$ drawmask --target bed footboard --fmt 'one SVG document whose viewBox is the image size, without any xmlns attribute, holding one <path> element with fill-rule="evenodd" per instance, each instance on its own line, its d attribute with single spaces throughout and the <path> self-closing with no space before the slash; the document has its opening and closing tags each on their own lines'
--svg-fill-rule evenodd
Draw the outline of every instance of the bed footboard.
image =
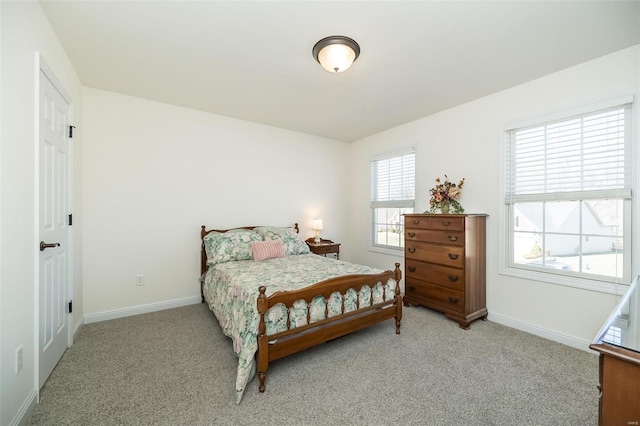
<svg viewBox="0 0 640 426">
<path fill-rule="evenodd" d="M 340 337 L 388 319 L 395 318 L 396 334 L 400 334 L 402 314 L 402 300 L 399 283 L 401 276 L 400 264 L 395 262 L 395 270 L 375 275 L 350 275 L 327 280 L 306 288 L 294 291 L 279 292 L 267 297 L 265 286 L 260 286 L 257 307 L 260 317 L 258 336 L 258 354 L 257 365 L 260 393 L 265 391 L 266 373 L 270 362 L 300 351 Z M 278 304 L 283 304 L 287 311 L 286 329 L 267 335 L 265 316 L 270 308 Z M 303 325 L 292 326 L 291 317 L 291 310 L 295 301 L 305 300 L 307 307 L 306 311 L 307 319 Z M 312 318 L 310 304 L 319 296 L 325 299 L 325 310 L 323 319 Z M 338 312 L 330 312 L 328 300 L 337 293 L 340 295 L 341 305 Z M 358 295 L 355 307 L 345 307 L 347 291 Z M 361 291 L 367 287 L 372 290 L 378 283 L 382 283 L 382 297 L 375 300 L 373 291 Z M 395 283 L 393 296 L 386 294 L 386 284 L 392 279 Z"/>
</svg>

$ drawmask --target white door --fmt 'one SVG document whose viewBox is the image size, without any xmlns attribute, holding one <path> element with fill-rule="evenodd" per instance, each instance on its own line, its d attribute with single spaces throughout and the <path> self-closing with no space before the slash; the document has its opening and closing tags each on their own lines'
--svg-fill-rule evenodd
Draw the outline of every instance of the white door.
<svg viewBox="0 0 640 426">
<path fill-rule="evenodd" d="M 67 348 L 69 340 L 69 317 L 67 309 L 70 298 L 68 294 L 70 286 L 70 256 L 68 219 L 70 211 L 69 202 L 70 152 L 69 123 L 70 109 L 67 103 L 41 70 L 40 75 L 40 119 L 39 146 L 40 154 L 39 187 L 40 221 L 39 298 L 39 386 L 42 387 Z"/>
</svg>

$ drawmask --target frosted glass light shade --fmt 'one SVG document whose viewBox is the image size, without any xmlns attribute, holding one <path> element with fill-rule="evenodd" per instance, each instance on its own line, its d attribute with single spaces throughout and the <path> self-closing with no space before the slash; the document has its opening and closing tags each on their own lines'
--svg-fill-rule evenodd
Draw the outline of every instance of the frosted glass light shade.
<svg viewBox="0 0 640 426">
<path fill-rule="evenodd" d="M 343 72 L 349 68 L 358 57 L 360 53 L 360 47 L 353 39 L 343 36 L 329 36 L 317 42 L 312 51 L 314 56 L 324 69 L 330 72 L 335 73 Z"/>
<path fill-rule="evenodd" d="M 330 72 L 342 72 L 350 67 L 355 59 L 355 52 L 350 47 L 338 44 L 333 44 L 322 49 L 319 53 L 318 60 L 324 69 Z"/>
</svg>

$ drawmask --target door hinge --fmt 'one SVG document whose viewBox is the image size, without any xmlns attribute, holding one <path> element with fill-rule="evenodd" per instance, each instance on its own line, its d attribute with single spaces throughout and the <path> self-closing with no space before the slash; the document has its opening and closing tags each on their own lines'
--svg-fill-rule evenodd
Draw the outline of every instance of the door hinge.
<svg viewBox="0 0 640 426">
<path fill-rule="evenodd" d="M 73 129 L 75 129 L 75 126 L 70 125 L 69 128 L 69 138 L 73 138 Z"/>
<path fill-rule="evenodd" d="M 72 301 L 69 301 L 68 304 L 68 313 L 72 313 L 73 312 L 72 305 Z"/>
<path fill-rule="evenodd" d="M 72 226 L 73 223 L 72 214 L 69 214 L 68 217 L 68 225 L 71 226 Z"/>
</svg>

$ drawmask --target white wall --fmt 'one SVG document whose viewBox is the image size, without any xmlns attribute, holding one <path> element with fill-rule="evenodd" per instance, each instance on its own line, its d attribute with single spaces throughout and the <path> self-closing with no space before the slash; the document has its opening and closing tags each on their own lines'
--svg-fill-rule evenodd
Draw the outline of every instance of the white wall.
<svg viewBox="0 0 640 426">
<path fill-rule="evenodd" d="M 361 218 L 369 218 L 369 180 L 368 163 L 373 156 L 411 146 L 416 146 L 416 164 L 417 212 L 428 209 L 429 190 L 434 184 L 434 179 L 446 174 L 453 180 L 466 179 L 461 202 L 467 213 L 489 213 L 487 229 L 487 305 L 490 319 L 497 321 L 579 347 L 585 347 L 596 334 L 617 300 L 616 296 L 557 285 L 508 277 L 498 273 L 501 215 L 500 184 L 502 127 L 509 122 L 627 94 L 637 94 L 640 87 L 640 46 L 636 46 L 469 103 L 360 140 L 350 145 L 350 163 L 353 167 L 350 173 L 350 222 L 348 243 L 357 254 L 352 260 L 383 267 L 400 258 L 367 251 L 369 222 Z M 633 227 L 640 225 L 635 214 Z M 636 133 L 634 146 L 638 146 Z"/>
<path fill-rule="evenodd" d="M 347 148 L 346 143 L 85 87 L 84 100 L 85 145 L 84 150 L 84 311 L 88 322 L 139 312 L 147 308 L 167 307 L 199 301 L 199 263 L 200 225 L 219 229 L 247 225 L 291 226 L 298 221 L 304 238 L 313 235 L 310 229 L 312 217 L 323 217 L 325 227 L 324 236 L 340 239 L 346 232 L 346 206 Z M 136 286 L 137 274 L 145 275 L 145 286 Z"/>
<path fill-rule="evenodd" d="M 82 123 L 81 84 L 72 66 L 37 2 L 4 2 L 0 3 L 1 17 L 1 103 L 1 109 L 0 208 L 0 263 L 2 267 L 0 273 L 0 346 L 2 363 L 0 367 L 0 424 L 5 425 L 17 423 L 33 404 L 37 395 L 36 340 L 36 297 L 38 252 L 36 248 L 37 240 L 36 154 L 37 150 L 35 129 L 36 111 L 36 52 L 38 51 L 72 98 L 73 120 L 79 131 L 74 139 L 76 147 L 74 162 L 75 174 L 74 214 L 81 218 L 81 200 L 79 190 L 81 186 L 81 171 L 79 163 L 81 157 Z M 81 255 L 80 226 L 75 226 L 74 239 L 76 328 L 82 319 L 81 288 Z M 24 351 L 23 368 L 18 374 L 14 373 L 15 350 L 21 345 Z"/>
</svg>

